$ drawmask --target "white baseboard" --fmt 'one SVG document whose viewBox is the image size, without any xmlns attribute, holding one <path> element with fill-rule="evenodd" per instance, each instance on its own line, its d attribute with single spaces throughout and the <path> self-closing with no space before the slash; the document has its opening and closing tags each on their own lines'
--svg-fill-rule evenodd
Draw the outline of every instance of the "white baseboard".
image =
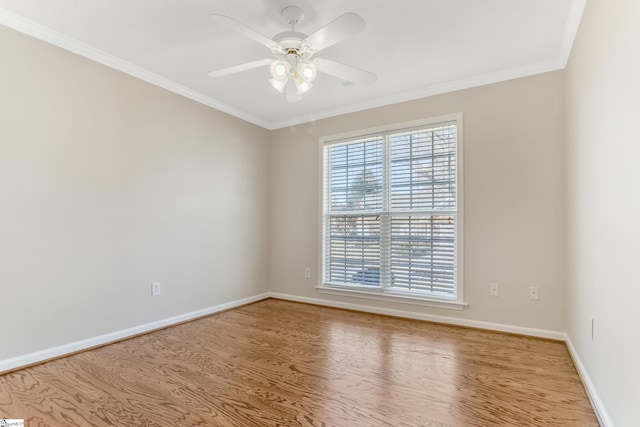
<svg viewBox="0 0 640 427">
<path fill-rule="evenodd" d="M 602 401 L 600 398 L 595 386 L 592 381 L 573 344 L 568 334 L 565 338 L 565 340 L 569 353 L 572 358 L 577 371 L 587 392 L 588 396 L 599 422 L 602 427 L 612 427 L 614 426 Z"/>
<path fill-rule="evenodd" d="M 566 339 L 566 334 L 562 332 L 531 328 L 503 324 L 435 315 L 403 310 L 382 308 L 350 303 L 298 296 L 273 292 L 268 292 L 270 297 L 286 300 L 313 304 L 359 311 L 414 319 L 474 328 L 484 329 L 530 336 L 563 341 Z"/>
<path fill-rule="evenodd" d="M 270 294 L 266 293 L 214 306 L 161 320 L 126 329 L 83 340 L 51 348 L 4 360 L 0 360 L 0 373 L 39 363 L 55 358 L 64 356 L 94 347 L 103 345 L 155 330 L 216 313 L 268 298 Z"/>
<path fill-rule="evenodd" d="M 602 427 L 614 427 L 612 422 L 587 371 L 570 339 L 566 333 L 487 322 L 433 315 L 402 310 L 381 308 L 349 303 L 270 292 L 269 297 L 292 301 L 372 313 L 430 321 L 441 323 L 512 333 L 556 340 L 565 342 L 581 379 L 584 385 L 597 418 Z"/>
<path fill-rule="evenodd" d="M 176 316 L 115 332 L 55 347 L 0 361 L 0 373 L 17 369 L 98 346 L 103 345 L 137 335 L 234 308 L 271 297 L 279 299 L 345 309 L 435 322 L 518 334 L 557 340 L 565 342 L 599 421 L 602 427 L 614 427 L 612 422 L 587 371 L 570 339 L 567 334 L 560 332 L 531 328 L 427 314 L 395 309 L 388 309 L 321 299 L 304 297 L 274 292 L 265 293 Z"/>
</svg>

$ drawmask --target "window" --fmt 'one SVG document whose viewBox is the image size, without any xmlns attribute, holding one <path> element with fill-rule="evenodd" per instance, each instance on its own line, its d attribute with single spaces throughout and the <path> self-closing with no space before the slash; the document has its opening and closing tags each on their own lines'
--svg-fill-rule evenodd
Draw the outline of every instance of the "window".
<svg viewBox="0 0 640 427">
<path fill-rule="evenodd" d="M 362 295 L 374 298 L 431 301 L 462 305 L 461 232 L 462 213 L 461 164 L 461 114 L 434 120 L 408 123 L 391 127 L 323 139 L 322 267 L 323 281 L 319 290 Z"/>
</svg>

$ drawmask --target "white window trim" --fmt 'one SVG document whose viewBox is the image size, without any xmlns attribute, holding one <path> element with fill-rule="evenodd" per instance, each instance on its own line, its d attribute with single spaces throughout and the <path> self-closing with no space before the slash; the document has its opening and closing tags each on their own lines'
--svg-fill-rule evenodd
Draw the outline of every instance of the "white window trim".
<svg viewBox="0 0 640 427">
<path fill-rule="evenodd" d="M 464 233 L 464 195 L 463 112 L 452 114 L 364 129 L 321 137 L 318 144 L 319 174 L 318 184 L 319 212 L 318 231 L 319 241 L 317 270 L 318 274 L 316 290 L 321 293 L 366 299 L 402 303 L 423 306 L 461 310 L 468 305 L 464 301 Z M 352 139 L 377 133 L 389 132 L 409 128 L 434 125 L 455 120 L 457 127 L 457 144 L 456 148 L 457 162 L 457 225 L 456 230 L 457 252 L 457 298 L 448 300 L 444 298 L 435 298 L 431 296 L 422 296 L 417 293 L 405 293 L 401 291 L 379 288 L 371 289 L 371 287 L 328 285 L 324 283 L 324 268 L 323 264 L 324 250 L 323 225 L 324 221 L 323 202 L 324 180 L 323 149 L 325 143 L 340 140 Z"/>
</svg>

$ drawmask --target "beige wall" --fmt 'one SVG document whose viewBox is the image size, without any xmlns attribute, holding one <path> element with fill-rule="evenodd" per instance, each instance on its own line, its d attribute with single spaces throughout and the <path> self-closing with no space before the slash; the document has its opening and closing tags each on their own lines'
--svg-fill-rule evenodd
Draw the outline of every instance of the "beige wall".
<svg viewBox="0 0 640 427">
<path fill-rule="evenodd" d="M 269 132 L 131 77 L 0 26 L 0 50 L 2 54 L 0 104 L 0 293 L 2 325 L 0 332 L 0 360 L 57 346 L 258 294 L 267 291 L 267 233 Z M 150 297 L 150 282 L 162 282 L 162 296 Z"/>
<path fill-rule="evenodd" d="M 364 304 L 374 307 L 388 308 L 554 331 L 564 332 L 566 242 L 565 235 L 565 176 L 563 78 L 561 71 L 456 92 L 327 119 L 275 131 L 272 137 L 271 162 L 271 194 L 272 211 L 270 248 L 271 290 L 299 297 Z M 464 237 L 465 241 L 465 298 L 469 305 L 464 311 L 447 310 L 361 300 L 319 294 L 315 289 L 316 281 L 304 278 L 304 267 L 311 266 L 315 277 L 318 267 L 319 175 L 318 138 L 332 134 L 459 112 L 464 113 L 465 209 Z M 540 301 L 528 300 L 528 286 L 540 286 Z M 489 296 L 489 282 L 497 282 L 501 286 L 499 298 Z"/>
<path fill-rule="evenodd" d="M 615 426 L 636 426 L 640 419 L 640 370 L 638 366 L 640 355 L 640 199 L 640 3 L 636 0 L 589 0 L 586 8 L 566 73 L 567 103 L 569 218 L 569 242 L 568 333 L 598 392 Z M 594 337 L 592 341 L 590 317 L 594 319 Z"/>
</svg>

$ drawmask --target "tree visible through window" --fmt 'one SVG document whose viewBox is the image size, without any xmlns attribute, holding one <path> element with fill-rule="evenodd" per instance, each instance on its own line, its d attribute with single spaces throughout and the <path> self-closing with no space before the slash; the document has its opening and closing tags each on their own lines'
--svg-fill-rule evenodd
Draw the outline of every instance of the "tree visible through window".
<svg viewBox="0 0 640 427">
<path fill-rule="evenodd" d="M 459 295 L 459 279 L 458 252 L 460 233 L 458 208 L 460 196 L 458 181 L 459 146 L 457 121 L 440 123 L 370 134 L 364 137 L 324 142 L 323 159 L 323 286 L 387 292 L 406 293 L 455 301 Z"/>
</svg>

